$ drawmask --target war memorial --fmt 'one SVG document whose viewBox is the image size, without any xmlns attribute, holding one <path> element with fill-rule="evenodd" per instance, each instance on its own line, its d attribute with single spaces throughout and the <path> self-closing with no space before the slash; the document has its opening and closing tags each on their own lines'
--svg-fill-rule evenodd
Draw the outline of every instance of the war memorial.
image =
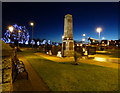
<svg viewBox="0 0 120 93">
<path fill-rule="evenodd" d="M 61 92 L 65 91 L 66 92 L 72 91 L 83 92 L 101 92 L 101 93 L 109 91 L 113 92 L 117 92 L 119 83 L 118 84 L 119 77 L 118 73 L 120 57 L 119 58 L 120 50 L 120 38 L 118 41 L 115 37 L 113 40 L 112 36 L 116 37 L 116 33 L 112 23 L 116 24 L 114 20 L 118 19 L 115 15 L 115 9 L 114 3 L 68 3 L 18 3 L 3 3 L 3 11 L 4 9 L 3 18 L 3 32 L 4 34 L 0 41 L 0 43 L 2 46 L 0 50 L 2 54 L 1 57 L 0 70 L 1 74 L 0 81 L 0 91 L 5 92 L 13 92 L 17 93 L 22 92 L 45 92 L 43 91 L 57 92 L 57 91 Z M 96 11 L 97 8 L 100 11 Z M 109 14 L 103 14 L 107 12 Z M 10 14 L 10 16 L 7 15 Z"/>
</svg>

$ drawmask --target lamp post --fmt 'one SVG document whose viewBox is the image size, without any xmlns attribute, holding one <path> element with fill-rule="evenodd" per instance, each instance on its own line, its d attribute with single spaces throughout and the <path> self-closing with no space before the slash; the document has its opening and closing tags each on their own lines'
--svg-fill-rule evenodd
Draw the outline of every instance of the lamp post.
<svg viewBox="0 0 120 93">
<path fill-rule="evenodd" d="M 33 31 L 34 23 L 32 22 L 30 22 L 30 24 L 32 27 L 32 49 L 33 47 Z"/>
<path fill-rule="evenodd" d="M 84 37 L 85 35 L 85 41 L 84 39 L 86 45 L 86 34 L 83 34 Z"/>
<path fill-rule="evenodd" d="M 13 32 L 14 28 L 13 26 L 9 26 L 8 28 L 10 32 L 10 36 L 12 32 Z M 16 57 L 16 46 L 15 49 L 15 54 L 14 54 Z"/>
<path fill-rule="evenodd" d="M 13 26 L 9 26 L 8 28 L 10 32 L 10 38 L 11 36 L 12 31 L 13 33 L 14 27 Z"/>
<path fill-rule="evenodd" d="M 82 40 L 85 41 L 85 48 L 86 50 L 86 34 L 83 34 L 83 35 L 85 38 Z"/>
<path fill-rule="evenodd" d="M 99 44 L 100 42 L 100 33 L 102 30 L 101 26 L 100 28 L 99 26 L 96 30 L 99 34 Z"/>
<path fill-rule="evenodd" d="M 11 33 L 14 29 L 14 27 L 13 26 L 9 26 L 8 28 Z"/>
<path fill-rule="evenodd" d="M 19 49 L 19 45 L 20 35 L 18 35 L 19 37 L 18 43 L 18 47 Z M 21 29 L 20 31 L 19 29 L 17 33 L 21 33 Z"/>
</svg>

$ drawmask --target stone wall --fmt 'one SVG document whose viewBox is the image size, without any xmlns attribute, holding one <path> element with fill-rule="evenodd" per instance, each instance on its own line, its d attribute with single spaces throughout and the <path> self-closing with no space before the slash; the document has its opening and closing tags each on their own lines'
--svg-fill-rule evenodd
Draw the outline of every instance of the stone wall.
<svg viewBox="0 0 120 93">
<path fill-rule="evenodd" d="M 6 57 L 2 58 L 2 89 L 3 93 L 5 91 L 12 91 L 12 68 L 11 57 Z"/>
<path fill-rule="evenodd" d="M 0 62 L 0 65 L 2 65 L 0 69 L 1 72 L 2 70 L 2 75 L 1 76 L 2 80 L 1 80 L 0 84 L 2 84 L 2 92 L 11 91 L 12 91 L 12 66 L 11 57 L 14 56 L 14 49 L 12 49 L 9 45 L 9 44 L 4 43 L 4 42 L 0 40 L 0 42 L 2 42 L 2 49 L 1 47 L 0 51 L 2 51 L 2 56 L 0 56 L 2 59 L 1 61 L 3 62 Z"/>
</svg>

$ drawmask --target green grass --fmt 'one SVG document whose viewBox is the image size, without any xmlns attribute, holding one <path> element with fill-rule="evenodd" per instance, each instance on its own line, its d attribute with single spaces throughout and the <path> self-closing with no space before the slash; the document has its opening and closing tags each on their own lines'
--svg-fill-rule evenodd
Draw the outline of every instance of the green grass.
<svg viewBox="0 0 120 93">
<path fill-rule="evenodd" d="M 57 63 L 43 58 L 39 56 L 32 54 L 34 53 L 29 52 L 25 51 L 27 52 L 22 52 L 28 61 L 29 62 L 30 62 L 33 67 L 47 84 L 52 91 L 110 91 L 117 90 L 118 82 L 118 73 L 117 69 L 115 69 L 104 67 L 94 65 L 84 64 L 86 63 L 81 63 L 78 65 L 72 65 L 72 63 L 71 62 L 67 63 Z"/>
</svg>

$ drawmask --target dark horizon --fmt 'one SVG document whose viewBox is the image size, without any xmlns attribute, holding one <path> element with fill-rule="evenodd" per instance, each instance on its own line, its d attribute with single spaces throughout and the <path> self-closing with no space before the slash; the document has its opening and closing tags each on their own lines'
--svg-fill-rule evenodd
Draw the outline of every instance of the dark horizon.
<svg viewBox="0 0 120 93">
<path fill-rule="evenodd" d="M 78 40 L 81 41 L 83 37 L 82 34 L 84 34 L 84 33 L 89 37 L 93 38 L 98 39 L 98 33 L 96 32 L 96 28 L 99 27 L 100 27 L 103 29 L 101 33 L 101 40 L 103 36 L 104 38 L 108 40 L 117 40 L 118 38 L 118 3 L 116 2 L 94 2 L 96 3 L 90 2 L 76 2 L 72 3 L 68 2 L 54 2 L 56 3 L 50 2 L 40 2 L 36 3 L 31 2 L 31 3 L 26 2 L 20 3 L 21 2 L 17 3 L 10 2 L 12 3 L 7 2 L 3 2 L 2 5 L 2 25 L 3 31 L 2 29 L 2 34 L 3 36 L 6 31 L 8 26 L 11 25 L 17 24 L 18 25 L 24 25 L 28 29 L 30 33 L 30 38 L 31 36 L 31 31 L 32 29 L 30 25 L 29 26 L 29 22 L 33 21 L 35 22 L 34 31 L 34 38 L 46 39 L 48 40 L 49 39 L 52 41 L 62 42 L 62 36 L 64 33 L 64 18 L 66 14 L 71 14 L 73 17 L 73 34 L 74 40 Z"/>
</svg>

